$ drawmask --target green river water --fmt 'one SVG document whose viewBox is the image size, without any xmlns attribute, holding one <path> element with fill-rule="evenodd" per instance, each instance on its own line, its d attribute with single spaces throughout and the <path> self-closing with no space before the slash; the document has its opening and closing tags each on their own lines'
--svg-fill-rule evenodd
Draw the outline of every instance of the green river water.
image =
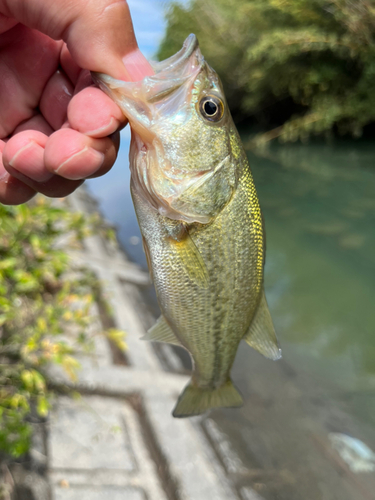
<svg viewBox="0 0 375 500">
<path fill-rule="evenodd" d="M 375 389 L 375 146 L 369 144 L 355 145 L 342 142 L 335 146 L 315 145 L 291 145 L 277 146 L 264 158 L 249 155 L 266 223 L 267 244 L 266 287 L 271 309 L 282 342 L 301 359 L 305 367 L 323 373 L 346 391 L 368 392 Z M 375 424 L 375 405 L 367 416 Z M 367 413 L 365 404 L 363 415 Z"/>
</svg>

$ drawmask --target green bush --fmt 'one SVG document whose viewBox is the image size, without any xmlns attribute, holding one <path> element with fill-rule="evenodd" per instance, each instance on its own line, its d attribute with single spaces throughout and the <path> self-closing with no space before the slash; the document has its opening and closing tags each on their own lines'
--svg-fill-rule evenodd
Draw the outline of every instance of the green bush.
<svg viewBox="0 0 375 500">
<path fill-rule="evenodd" d="M 359 137 L 364 126 L 375 121 L 375 95 L 373 85 L 375 74 L 375 7 L 371 0 L 193 0 L 185 7 L 174 1 L 167 12 L 167 30 L 158 53 L 158 58 L 163 59 L 179 50 L 185 37 L 192 31 L 198 36 L 203 53 L 210 64 L 217 70 L 223 82 L 229 104 L 237 117 L 251 117 L 269 126 L 271 122 L 281 121 L 280 125 L 262 139 L 267 140 L 278 137 L 285 141 L 308 138 L 312 134 L 321 134 L 337 131 Z"/>
<path fill-rule="evenodd" d="M 98 221 L 94 218 L 89 221 L 81 214 L 53 207 L 41 196 L 32 203 L 16 207 L 0 206 L 0 451 L 17 457 L 29 450 L 31 430 L 29 420 L 32 414 L 42 417 L 47 416 L 53 391 L 49 386 L 45 368 L 51 363 L 61 365 L 74 381 L 79 364 L 73 355 L 78 351 L 92 348 L 93 339 L 88 328 L 93 319 L 90 309 L 93 301 L 93 277 L 88 272 L 72 269 L 67 253 L 57 247 L 58 239 L 69 234 L 73 243 L 77 245 Z M 75 328 L 74 343 L 67 343 L 61 335 L 71 328 Z M 123 341 L 117 331 L 106 332 L 123 347 Z"/>
</svg>

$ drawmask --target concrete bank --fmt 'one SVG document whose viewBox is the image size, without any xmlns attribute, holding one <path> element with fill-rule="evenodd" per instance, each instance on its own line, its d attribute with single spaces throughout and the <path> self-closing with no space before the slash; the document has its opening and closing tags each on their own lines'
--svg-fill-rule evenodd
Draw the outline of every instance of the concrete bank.
<svg viewBox="0 0 375 500">
<path fill-rule="evenodd" d="M 128 260 L 118 248 L 96 235 L 85 240 L 83 251 L 70 251 L 73 262 L 84 265 L 92 269 L 101 281 L 104 295 L 111 306 L 114 325 L 125 331 L 128 348 L 125 359 L 118 359 L 104 338 L 97 336 L 95 356 L 86 356 L 81 359 L 82 367 L 76 387 L 82 394 L 81 398 L 73 399 L 63 395 L 59 397 L 51 414 L 45 431 L 35 435 L 35 445 L 31 454 L 35 463 L 47 471 L 48 487 L 44 495 L 52 500 L 229 500 L 261 500 L 260 496 L 242 481 L 234 482 L 233 477 L 246 477 L 247 473 L 227 438 L 212 420 L 198 417 L 180 420 L 172 418 L 171 413 L 177 397 L 188 380 L 178 357 L 169 346 L 151 344 L 140 340 L 153 321 L 142 299 L 139 287 L 150 286 L 148 275 Z M 72 209 L 83 212 L 91 212 L 96 205 L 83 188 L 68 198 Z M 56 372 L 54 376 L 56 384 L 67 384 L 66 379 Z M 103 327 L 98 320 L 94 327 L 99 330 Z M 33 493 L 37 500 L 44 496 Z"/>
</svg>

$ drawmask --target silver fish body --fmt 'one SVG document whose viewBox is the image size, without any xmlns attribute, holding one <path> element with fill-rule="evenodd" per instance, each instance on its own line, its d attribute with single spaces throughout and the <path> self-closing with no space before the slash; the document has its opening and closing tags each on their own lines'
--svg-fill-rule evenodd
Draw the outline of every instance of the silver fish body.
<svg viewBox="0 0 375 500">
<path fill-rule="evenodd" d="M 132 140 L 130 152 L 131 190 L 138 220 L 144 240 L 144 246 L 162 314 L 155 326 L 146 334 L 149 340 L 169 342 L 187 348 L 193 360 L 192 380 L 182 393 L 172 415 L 178 417 L 196 415 L 214 407 L 234 407 L 242 405 L 242 398 L 230 380 L 230 372 L 241 338 L 270 359 L 279 359 L 280 353 L 263 289 L 263 272 L 265 253 L 265 236 L 261 210 L 246 155 L 228 109 L 220 82 L 216 74 L 202 58 L 195 35 L 190 35 L 181 51 L 167 61 L 155 64 L 156 75 L 135 83 L 118 82 L 105 75 L 94 75 L 97 82 L 120 106 L 129 120 L 132 130 Z"/>
</svg>

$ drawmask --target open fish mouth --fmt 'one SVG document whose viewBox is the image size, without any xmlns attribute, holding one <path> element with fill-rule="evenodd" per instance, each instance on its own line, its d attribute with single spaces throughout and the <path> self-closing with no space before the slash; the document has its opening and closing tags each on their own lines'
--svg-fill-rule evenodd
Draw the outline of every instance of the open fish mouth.
<svg viewBox="0 0 375 500">
<path fill-rule="evenodd" d="M 103 91 L 117 103 L 128 120 L 134 132 L 140 136 L 145 144 L 153 144 L 161 120 L 165 121 L 178 113 L 181 118 L 186 115 L 186 104 L 191 101 L 191 90 L 198 75 L 203 69 L 208 67 L 200 51 L 197 37 L 192 33 L 185 41 L 181 50 L 166 60 L 159 62 L 150 62 L 156 74 L 148 76 L 142 80 L 135 82 L 128 82 L 116 79 L 103 73 L 92 73 L 93 80 Z"/>
<path fill-rule="evenodd" d="M 182 49 L 172 56 L 164 60 L 165 61 L 155 62 L 151 61 L 150 63 L 154 70 L 156 74 L 160 76 L 160 73 L 164 73 L 166 77 L 169 71 L 174 73 L 179 71 L 180 68 L 183 72 L 187 62 L 197 49 L 199 49 L 198 39 L 194 34 L 190 34 L 184 42 Z M 203 62 L 203 56 L 201 56 L 202 60 Z"/>
<path fill-rule="evenodd" d="M 156 74 L 145 78 L 141 81 L 135 82 L 126 82 L 117 80 L 106 74 L 92 72 L 92 76 L 95 83 L 105 92 L 110 95 L 114 93 L 118 94 L 117 90 L 121 89 L 121 93 L 125 99 L 135 99 L 152 104 L 162 100 L 172 93 L 188 81 L 195 78 L 205 63 L 204 59 L 199 49 L 199 44 L 197 38 L 194 34 L 190 34 L 185 41 L 181 50 L 169 58 L 161 62 L 149 61 Z"/>
</svg>

